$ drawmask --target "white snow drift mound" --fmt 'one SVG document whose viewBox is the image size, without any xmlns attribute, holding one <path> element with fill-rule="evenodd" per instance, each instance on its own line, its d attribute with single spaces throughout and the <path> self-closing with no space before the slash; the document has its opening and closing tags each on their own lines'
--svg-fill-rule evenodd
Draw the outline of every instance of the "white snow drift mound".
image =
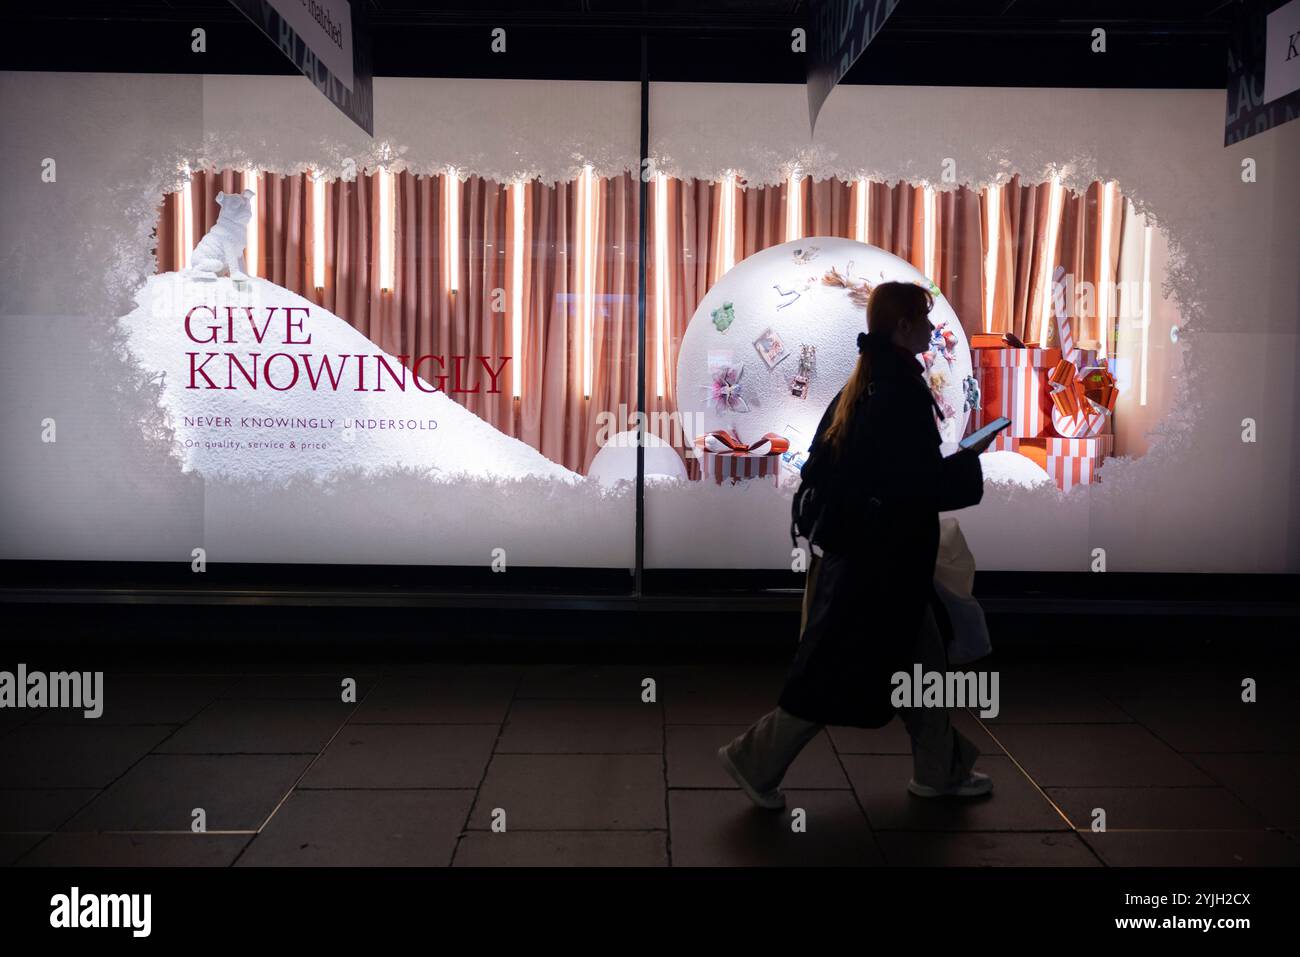
<svg viewBox="0 0 1300 957">
<path fill-rule="evenodd" d="M 343 320 L 299 295 L 260 278 L 237 284 L 228 278 L 200 282 L 177 272 L 152 276 L 137 295 L 137 309 L 121 319 L 131 351 L 148 374 L 163 374 L 162 402 L 171 419 L 184 468 L 210 475 L 252 478 L 284 477 L 306 473 L 323 478 L 342 470 L 385 471 L 400 467 L 433 469 L 441 477 L 466 476 L 496 478 L 538 477 L 573 482 L 581 477 L 546 458 L 527 444 L 506 435 L 448 397 L 430 381 L 405 372 L 406 390 L 399 390 L 387 373 L 378 373 L 377 356 L 401 374 L 401 363 Z M 256 390 L 228 363 L 227 352 L 255 374 Z M 454 371 L 451 356 L 443 369 L 428 363 L 420 371 L 440 375 Z M 320 364 L 328 356 L 339 385 L 334 389 Z M 485 391 L 491 383 L 482 368 L 471 373 Z M 356 391 L 358 368 L 362 363 L 368 391 Z M 233 307 L 233 343 L 228 343 L 227 307 Z M 317 384 L 314 389 L 301 357 L 306 352 Z M 508 388 L 511 367 L 506 365 L 498 380 Z M 268 359 L 276 353 L 286 354 L 275 361 L 267 380 Z M 187 336 L 186 317 L 197 306 L 207 307 L 194 312 Z M 212 326 L 219 326 L 215 342 L 195 342 L 213 336 Z M 284 316 L 291 315 L 295 325 L 288 330 Z M 381 377 L 384 391 L 372 390 Z M 201 366 L 210 352 L 219 354 Z"/>
</svg>

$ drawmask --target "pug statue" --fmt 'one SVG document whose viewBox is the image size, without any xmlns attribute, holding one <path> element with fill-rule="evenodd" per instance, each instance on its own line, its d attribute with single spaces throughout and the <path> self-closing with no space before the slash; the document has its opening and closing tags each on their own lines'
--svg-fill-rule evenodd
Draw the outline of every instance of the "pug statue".
<svg viewBox="0 0 1300 957">
<path fill-rule="evenodd" d="M 193 250 L 189 273 L 197 279 L 212 280 L 223 274 L 228 274 L 234 281 L 248 280 L 244 255 L 248 224 L 252 215 L 251 199 L 256 195 L 251 189 L 246 189 L 240 194 L 217 193 L 216 202 L 221 208 L 216 222 L 209 232 L 205 234 Z"/>
</svg>

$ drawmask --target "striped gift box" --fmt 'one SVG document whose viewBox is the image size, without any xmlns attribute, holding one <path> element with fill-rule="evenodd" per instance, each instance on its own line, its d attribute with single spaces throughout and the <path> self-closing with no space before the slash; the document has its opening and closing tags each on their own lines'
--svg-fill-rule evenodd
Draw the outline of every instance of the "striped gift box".
<svg viewBox="0 0 1300 957">
<path fill-rule="evenodd" d="M 1004 432 L 998 435 L 990 450 L 1014 451 L 1032 460 L 1044 468 L 1060 490 L 1068 490 L 1075 485 L 1097 481 L 1097 471 L 1104 459 L 1113 452 L 1114 435 L 1102 435 L 1090 438 L 1067 438 L 1052 436 L 1033 438 L 1010 437 Z"/>
<path fill-rule="evenodd" d="M 1094 437 L 1078 438 L 1049 437 L 1044 440 L 1046 455 L 1046 469 L 1061 490 L 1067 491 L 1076 485 L 1093 483 L 1097 480 L 1097 473 L 1105 458 L 1113 452 L 1114 435 L 1099 435 Z"/>
<path fill-rule="evenodd" d="M 695 444 L 699 457 L 696 461 L 698 472 L 688 464 L 688 474 L 696 481 L 710 476 L 716 484 L 734 483 L 757 478 L 771 480 L 775 486 L 780 484 L 780 453 L 757 455 L 743 451 L 711 452 L 704 448 L 705 436 L 697 438 Z"/>
<path fill-rule="evenodd" d="M 1113 453 L 1114 435 L 1107 434 L 1093 437 L 1072 438 L 1049 436 L 1043 440 L 1048 455 L 1093 458 L 1100 460 Z"/>
<path fill-rule="evenodd" d="M 981 349 L 973 351 L 982 403 L 971 417 L 971 431 L 1001 416 L 1011 418 L 1012 424 L 1006 432 L 1016 438 L 1034 438 L 1051 433 L 1051 403 L 1047 378 L 1060 359 L 1060 350 L 1038 347 L 1018 349 L 1013 348 Z"/>
</svg>

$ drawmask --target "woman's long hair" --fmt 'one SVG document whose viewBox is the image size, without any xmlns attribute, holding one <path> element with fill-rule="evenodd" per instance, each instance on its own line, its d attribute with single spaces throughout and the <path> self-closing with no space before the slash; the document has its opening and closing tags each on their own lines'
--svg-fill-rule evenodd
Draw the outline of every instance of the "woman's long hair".
<svg viewBox="0 0 1300 957">
<path fill-rule="evenodd" d="M 874 287 L 867 302 L 867 326 L 870 333 L 887 340 L 892 336 L 900 321 L 906 318 L 915 321 L 926 319 L 933 304 L 931 292 L 911 282 L 886 282 Z M 838 457 L 845 436 L 849 434 L 854 414 L 871 380 L 870 356 L 867 349 L 861 347 L 858 360 L 841 394 L 832 419 L 823 437 Z"/>
</svg>

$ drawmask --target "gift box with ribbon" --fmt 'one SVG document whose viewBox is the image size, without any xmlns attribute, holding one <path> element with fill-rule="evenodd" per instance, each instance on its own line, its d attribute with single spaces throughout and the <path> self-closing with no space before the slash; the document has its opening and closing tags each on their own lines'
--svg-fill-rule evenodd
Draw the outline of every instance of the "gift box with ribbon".
<svg viewBox="0 0 1300 957">
<path fill-rule="evenodd" d="M 1114 437 L 1110 434 L 1083 438 L 1048 438 L 1045 443 L 1046 457 L 1046 469 L 1061 490 L 1067 491 L 1075 485 L 1097 482 L 1097 471 L 1106 457 L 1112 453 Z"/>
<path fill-rule="evenodd" d="M 1118 395 L 1114 378 L 1104 366 L 1086 369 L 1080 376 L 1073 362 L 1064 358 L 1053 369 L 1048 379 L 1049 392 L 1052 405 L 1052 424 L 1058 435 L 1067 438 L 1077 438 L 1095 436 L 1109 431 L 1110 420 Z"/>
<path fill-rule="evenodd" d="M 728 481 L 732 483 L 755 478 L 770 478 L 774 484 L 779 484 L 781 455 L 789 450 L 789 440 L 775 433 L 767 433 L 753 443 L 745 443 L 732 433 L 720 430 L 697 437 L 694 444 L 698 452 L 698 473 L 692 476 L 700 480 L 710 476 L 717 485 Z"/>
<path fill-rule="evenodd" d="M 988 447 L 986 451 L 1019 451 L 1021 440 L 1015 436 L 1009 435 L 1007 429 L 996 434 L 992 442 Z"/>
<path fill-rule="evenodd" d="M 1004 431 L 998 435 L 989 450 L 1013 451 L 1034 461 L 1047 472 L 1059 489 L 1066 491 L 1078 484 L 1087 484 L 1098 480 L 1097 472 L 1104 459 L 1113 453 L 1114 436 L 1108 434 L 1082 438 L 1069 438 L 1054 436 L 1031 438 L 1008 437 Z"/>
<path fill-rule="evenodd" d="M 1097 472 L 1106 457 L 1112 454 L 1114 439 L 1113 435 L 1099 435 L 1094 437 L 1070 438 L 1052 436 L 1028 439 L 1014 439 L 1012 450 L 1033 460 L 1046 470 L 1059 489 L 1066 492 L 1075 485 L 1092 483 L 1098 480 Z"/>
<path fill-rule="evenodd" d="M 1059 350 L 1039 347 L 1031 344 L 1022 348 L 1006 347 L 988 347 L 972 349 L 972 355 L 981 401 L 971 418 L 970 430 L 974 430 L 1001 416 L 1012 419 L 1012 424 L 1007 431 L 1012 437 L 1033 438 L 1050 434 L 1052 405 L 1049 398 L 1048 377 L 1061 358 Z"/>
<path fill-rule="evenodd" d="M 1064 269 L 1058 265 L 1054 273 L 1053 302 L 1061 359 L 1049 375 L 1049 391 L 1052 404 L 1051 416 L 1053 428 L 1057 435 L 1066 438 L 1088 438 L 1111 432 L 1111 418 L 1117 399 L 1116 381 L 1107 368 L 1106 360 L 1099 357 L 1101 343 L 1094 340 L 1075 339 L 1064 283 Z"/>
<path fill-rule="evenodd" d="M 999 333 L 974 333 L 970 335 L 968 345 L 970 349 L 997 348 L 1024 348 L 1025 344 L 1020 339 L 1010 332 L 1003 332 Z"/>
</svg>

